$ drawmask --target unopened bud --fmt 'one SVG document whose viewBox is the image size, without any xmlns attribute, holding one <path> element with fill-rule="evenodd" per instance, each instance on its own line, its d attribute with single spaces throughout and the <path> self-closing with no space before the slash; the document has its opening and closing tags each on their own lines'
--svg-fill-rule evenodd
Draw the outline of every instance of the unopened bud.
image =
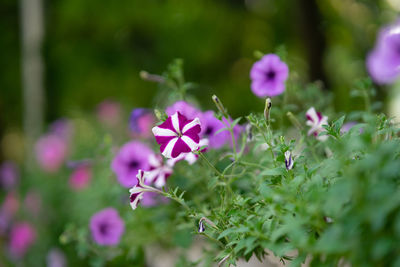
<svg viewBox="0 0 400 267">
<path fill-rule="evenodd" d="M 147 80 L 149 75 L 149 73 L 147 71 L 141 70 L 143 71 L 140 71 L 139 75 L 143 80 Z"/>
<path fill-rule="evenodd" d="M 245 128 L 246 133 L 247 137 L 247 142 L 251 142 L 253 140 L 252 125 L 249 123 L 248 123 Z"/>
<path fill-rule="evenodd" d="M 289 150 L 284 153 L 285 159 L 285 166 L 288 171 L 292 169 L 294 164 L 291 152 Z"/>
<path fill-rule="evenodd" d="M 270 98 L 267 98 L 265 104 L 264 115 L 265 121 L 266 119 L 267 124 L 269 124 L 270 116 L 270 110 L 272 106 L 272 103 Z"/>
<path fill-rule="evenodd" d="M 202 220 L 200 220 L 199 223 L 198 233 L 203 233 L 205 231 L 205 227 Z"/>
<path fill-rule="evenodd" d="M 212 221 L 205 217 L 202 217 L 199 221 L 199 226 L 198 231 L 199 233 L 203 233 L 205 230 L 204 222 L 205 222 L 211 226 L 216 229 L 218 229 L 218 228 Z"/>
<path fill-rule="evenodd" d="M 222 114 L 226 119 L 229 119 L 229 116 L 225 108 L 222 103 L 216 95 L 214 95 L 213 94 L 212 99 L 217 107 L 217 108 Z"/>
<path fill-rule="evenodd" d="M 144 80 L 154 82 L 161 83 L 165 83 L 165 78 L 159 75 L 153 74 L 151 74 L 146 71 L 143 70 L 139 72 L 139 76 Z"/>
</svg>

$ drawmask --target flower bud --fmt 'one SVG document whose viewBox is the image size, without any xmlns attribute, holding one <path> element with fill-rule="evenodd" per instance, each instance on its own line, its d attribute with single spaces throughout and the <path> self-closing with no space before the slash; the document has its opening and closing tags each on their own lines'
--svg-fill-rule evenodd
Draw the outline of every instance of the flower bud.
<svg viewBox="0 0 400 267">
<path fill-rule="evenodd" d="M 285 157 L 285 166 L 288 171 L 292 169 L 293 168 L 293 164 L 294 164 L 291 152 L 289 150 L 287 151 L 286 151 L 284 155 Z"/>
<path fill-rule="evenodd" d="M 217 107 L 218 109 L 226 119 L 229 119 L 229 116 L 225 108 L 222 103 L 216 95 L 214 95 L 213 94 L 212 99 Z"/>
<path fill-rule="evenodd" d="M 200 220 L 199 223 L 198 233 L 203 233 L 205 231 L 205 227 L 203 223 L 203 220 Z"/>
<path fill-rule="evenodd" d="M 146 71 L 143 70 L 139 72 L 139 75 L 143 80 L 152 82 L 161 83 L 165 83 L 165 78 L 162 76 L 154 74 L 151 74 Z"/>
<path fill-rule="evenodd" d="M 253 140 L 252 125 L 249 123 L 248 123 L 245 128 L 246 133 L 247 137 L 247 142 L 251 142 Z"/>
<path fill-rule="evenodd" d="M 270 110 L 272 106 L 272 103 L 270 98 L 267 98 L 265 104 L 264 114 L 265 122 L 266 120 L 267 124 L 269 124 L 270 116 Z"/>
</svg>

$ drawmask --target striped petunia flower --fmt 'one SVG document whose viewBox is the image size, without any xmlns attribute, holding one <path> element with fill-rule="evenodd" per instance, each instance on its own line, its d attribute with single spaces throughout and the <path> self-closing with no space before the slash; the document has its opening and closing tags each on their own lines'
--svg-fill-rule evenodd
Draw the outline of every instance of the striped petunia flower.
<svg viewBox="0 0 400 267">
<path fill-rule="evenodd" d="M 150 183 L 154 183 L 155 187 L 160 188 L 162 188 L 166 183 L 167 178 L 172 174 L 173 170 L 173 163 L 169 161 L 167 161 L 164 165 L 163 158 L 159 155 L 160 154 L 156 155 L 153 154 L 149 156 L 149 162 L 150 168 L 146 176 L 146 182 Z"/>
<path fill-rule="evenodd" d="M 325 141 L 328 137 L 327 135 L 318 135 L 322 132 L 325 131 L 324 125 L 328 125 L 328 118 L 327 116 L 323 116 L 320 112 L 316 112 L 315 108 L 311 107 L 306 113 L 306 116 L 307 120 L 306 124 L 311 127 L 309 131 L 308 130 L 308 135 L 314 135 L 317 139 L 321 141 Z"/>
<path fill-rule="evenodd" d="M 190 120 L 178 112 L 177 112 L 167 118 L 167 120 L 160 125 L 155 127 L 153 127 L 152 131 L 155 136 L 157 143 L 161 145 L 160 152 L 167 158 L 177 158 L 180 154 L 195 151 L 199 148 L 199 143 L 200 141 L 199 134 L 201 130 L 199 117 L 191 120 Z"/>
<path fill-rule="evenodd" d="M 149 173 L 142 171 L 144 170 L 139 170 L 136 177 L 137 177 L 137 183 L 134 187 L 129 190 L 130 194 L 130 204 L 133 210 L 135 210 L 140 201 L 142 200 L 145 193 L 150 192 L 158 193 L 162 192 L 152 187 L 145 184 L 145 180 L 148 174 Z"/>
</svg>

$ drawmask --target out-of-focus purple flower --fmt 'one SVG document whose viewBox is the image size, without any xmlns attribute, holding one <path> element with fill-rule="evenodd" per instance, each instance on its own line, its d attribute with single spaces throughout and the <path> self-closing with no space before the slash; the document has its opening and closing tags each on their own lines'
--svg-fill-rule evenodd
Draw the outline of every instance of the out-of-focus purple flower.
<svg viewBox="0 0 400 267">
<path fill-rule="evenodd" d="M 349 121 L 351 122 L 348 122 L 342 125 L 341 129 L 340 130 L 341 134 L 346 133 L 351 129 L 358 124 L 358 123 L 354 121 Z M 363 133 L 363 128 L 360 128 L 359 131 L 360 134 Z"/>
<path fill-rule="evenodd" d="M 342 125 L 341 129 L 341 133 L 345 133 L 349 131 L 351 128 L 357 124 L 357 122 L 351 121 L 352 122 L 348 122 Z"/>
<path fill-rule="evenodd" d="M 184 101 L 177 101 L 172 105 L 166 108 L 166 114 L 169 116 L 171 116 L 177 112 L 178 112 L 184 116 L 188 119 L 190 119 L 199 118 L 201 122 L 201 111 L 196 108 L 190 104 Z"/>
<path fill-rule="evenodd" d="M 151 129 L 153 125 L 154 125 L 156 121 L 155 117 L 151 111 L 151 110 L 143 108 L 136 108 L 131 112 L 129 124 L 131 132 L 135 135 L 141 136 L 147 138 L 151 136 Z"/>
<path fill-rule="evenodd" d="M 19 177 L 19 171 L 17 167 L 14 163 L 10 161 L 6 161 L 0 165 L 0 187 L 4 188 L 4 189 L 8 190 L 12 188 L 17 184 Z"/>
<path fill-rule="evenodd" d="M 90 166 L 88 165 L 81 165 L 76 168 L 72 173 L 69 179 L 69 184 L 71 188 L 77 191 L 84 189 L 88 186 L 92 177 L 92 171 Z"/>
<path fill-rule="evenodd" d="M 62 118 L 55 121 L 50 125 L 50 132 L 66 140 L 69 140 L 71 137 L 73 133 L 73 127 L 71 121 L 67 120 L 69 119 Z"/>
<path fill-rule="evenodd" d="M 56 135 L 52 134 L 48 134 L 40 138 L 37 142 L 35 146 L 36 157 L 39 164 L 43 170 L 50 173 L 54 173 L 60 168 L 64 161 L 67 154 L 67 145 L 66 141 L 62 138 Z"/>
<path fill-rule="evenodd" d="M 400 20 L 394 24 L 384 28 L 380 32 L 376 44 L 374 48 L 369 54 L 367 58 L 367 68 L 369 73 L 375 82 L 379 84 L 388 84 L 392 83 L 399 77 L 400 73 Z"/>
<path fill-rule="evenodd" d="M 34 229 L 29 223 L 25 222 L 19 222 L 14 225 L 11 230 L 10 236 L 10 240 L 9 249 L 12 256 L 16 258 L 22 258 L 30 247 L 34 243 L 36 238 L 36 234 Z"/>
<path fill-rule="evenodd" d="M 169 200 L 169 199 L 157 193 L 153 192 L 145 192 L 143 195 L 143 197 L 140 202 L 142 206 L 147 207 L 151 207 L 156 206 L 163 203 L 167 203 Z"/>
<path fill-rule="evenodd" d="M 0 211 L 0 234 L 5 234 L 10 225 L 12 221 L 14 216 L 18 210 L 20 205 L 17 197 L 15 192 L 13 191 L 9 191 L 11 192 L 8 192 L 1 206 Z"/>
<path fill-rule="evenodd" d="M 6 213 L 1 210 L 0 211 L 0 236 L 5 235 L 9 226 L 11 222 L 11 218 L 9 218 L 9 217 Z"/>
<path fill-rule="evenodd" d="M 18 210 L 20 205 L 19 201 L 15 192 L 11 191 L 12 192 L 8 192 L 3 203 L 1 207 L 1 211 L 5 213 L 9 218 L 11 218 L 15 215 Z"/>
<path fill-rule="evenodd" d="M 102 102 L 97 106 L 97 116 L 100 122 L 109 127 L 111 127 L 117 125 L 121 120 L 121 115 L 122 113 L 120 104 L 114 101 L 110 100 L 106 100 Z"/>
<path fill-rule="evenodd" d="M 232 147 L 232 138 L 229 130 L 219 131 L 222 129 L 227 127 L 232 121 L 228 121 L 227 119 L 223 118 L 223 122 L 214 117 L 214 111 L 205 111 L 202 116 L 202 135 L 209 140 L 209 147 L 216 149 L 220 148 L 228 142 Z M 236 142 L 242 130 L 239 125 L 235 125 L 233 129 L 234 129 L 234 134 Z"/>
<path fill-rule="evenodd" d="M 97 244 L 109 246 L 116 245 L 120 242 L 120 239 L 125 229 L 125 225 L 123 220 L 120 217 L 117 211 L 113 208 L 105 208 L 92 216 L 90 222 L 90 229 L 94 240 Z"/>
<path fill-rule="evenodd" d="M 149 162 L 150 168 L 148 172 L 147 170 L 146 182 L 150 184 L 154 184 L 156 188 L 162 188 L 166 183 L 167 178 L 172 174 L 173 170 L 172 167 L 174 166 L 169 163 L 164 164 L 163 158 L 159 155 L 155 155 L 153 154 L 149 156 Z"/>
<path fill-rule="evenodd" d="M 309 131 L 308 130 L 308 135 L 314 135 L 317 139 L 321 141 L 325 141 L 328 137 L 327 135 L 318 135 L 322 132 L 325 131 L 324 125 L 328 125 L 328 118 L 327 116 L 323 116 L 320 112 L 316 112 L 315 108 L 311 107 L 306 113 L 306 116 L 307 120 L 306 124 L 311 127 Z"/>
<path fill-rule="evenodd" d="M 167 120 L 160 125 L 153 128 L 152 131 L 155 136 L 157 143 L 161 145 L 160 152 L 167 158 L 174 158 L 178 157 L 182 153 L 186 153 L 190 152 L 195 151 L 199 148 L 199 143 L 200 139 L 199 134 L 201 130 L 199 118 L 195 118 L 190 120 L 183 115 L 179 112 L 177 112 L 170 116 L 169 116 Z"/>
<path fill-rule="evenodd" d="M 278 56 L 274 54 L 267 54 L 254 64 L 251 69 L 250 73 L 250 77 L 252 81 L 251 85 L 251 89 L 253 93 L 257 96 L 262 98 L 267 96 L 271 97 L 282 94 L 285 89 L 285 82 L 288 77 L 289 71 L 288 67 L 286 63 L 282 62 Z"/>
<path fill-rule="evenodd" d="M 122 186 L 127 187 L 131 187 L 135 185 L 137 181 L 136 176 L 139 169 L 145 170 L 149 170 L 148 157 L 153 154 L 152 150 L 145 144 L 141 142 L 137 141 L 132 141 L 122 146 L 112 162 L 111 167 L 114 172 L 117 176 L 119 182 Z"/>
<path fill-rule="evenodd" d="M 26 196 L 24 200 L 24 205 L 28 211 L 30 213 L 34 216 L 38 216 L 40 212 L 42 205 L 42 199 L 40 195 L 37 192 L 33 191 L 29 191 Z"/>
<path fill-rule="evenodd" d="M 215 119 L 214 112 L 212 111 L 207 111 L 205 112 L 204 112 L 202 117 L 203 119 L 202 123 L 203 122 L 202 126 L 203 130 L 203 134 L 209 141 L 209 147 L 217 149 L 225 145 L 231 138 L 230 132 L 227 130 L 222 131 L 218 133 L 217 132 L 222 129 L 227 127 L 221 122 L 221 121 L 216 118 Z"/>
<path fill-rule="evenodd" d="M 67 266 L 67 262 L 66 258 L 64 254 L 60 249 L 56 248 L 52 248 L 48 253 L 46 259 L 46 267 L 63 267 Z"/>
</svg>

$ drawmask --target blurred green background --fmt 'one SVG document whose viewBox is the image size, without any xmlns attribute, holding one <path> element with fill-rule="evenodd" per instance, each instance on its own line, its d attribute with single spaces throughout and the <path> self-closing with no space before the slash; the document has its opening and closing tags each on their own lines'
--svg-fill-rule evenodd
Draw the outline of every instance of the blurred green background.
<svg viewBox="0 0 400 267">
<path fill-rule="evenodd" d="M 355 79 L 366 76 L 364 60 L 368 51 L 373 45 L 376 33 L 383 24 L 395 20 L 400 4 L 398 0 L 278 0 L 189 0 L 119 0 L 115 1 L 95 0 L 54 0 L 44 2 L 45 37 L 43 51 L 45 66 L 45 120 L 49 122 L 57 118 L 67 116 L 74 110 L 92 111 L 97 104 L 105 99 L 117 100 L 127 108 L 150 106 L 157 87 L 151 83 L 141 80 L 138 74 L 141 69 L 160 74 L 174 58 L 182 58 L 185 63 L 186 80 L 193 81 L 201 85 L 194 93 L 207 108 L 211 107 L 210 95 L 217 93 L 233 115 L 246 114 L 255 109 L 254 102 L 259 101 L 250 91 L 249 69 L 255 60 L 252 52 L 259 50 L 264 53 L 274 52 L 284 46 L 292 75 L 298 75 L 304 81 L 322 80 L 326 89 L 335 92 L 335 106 L 340 111 L 348 111 L 351 107 L 348 94 Z M 0 137 L 10 129 L 22 130 L 23 111 L 22 104 L 19 5 L 17 0 L 1 0 L 0 5 L 0 66 Z"/>
</svg>

